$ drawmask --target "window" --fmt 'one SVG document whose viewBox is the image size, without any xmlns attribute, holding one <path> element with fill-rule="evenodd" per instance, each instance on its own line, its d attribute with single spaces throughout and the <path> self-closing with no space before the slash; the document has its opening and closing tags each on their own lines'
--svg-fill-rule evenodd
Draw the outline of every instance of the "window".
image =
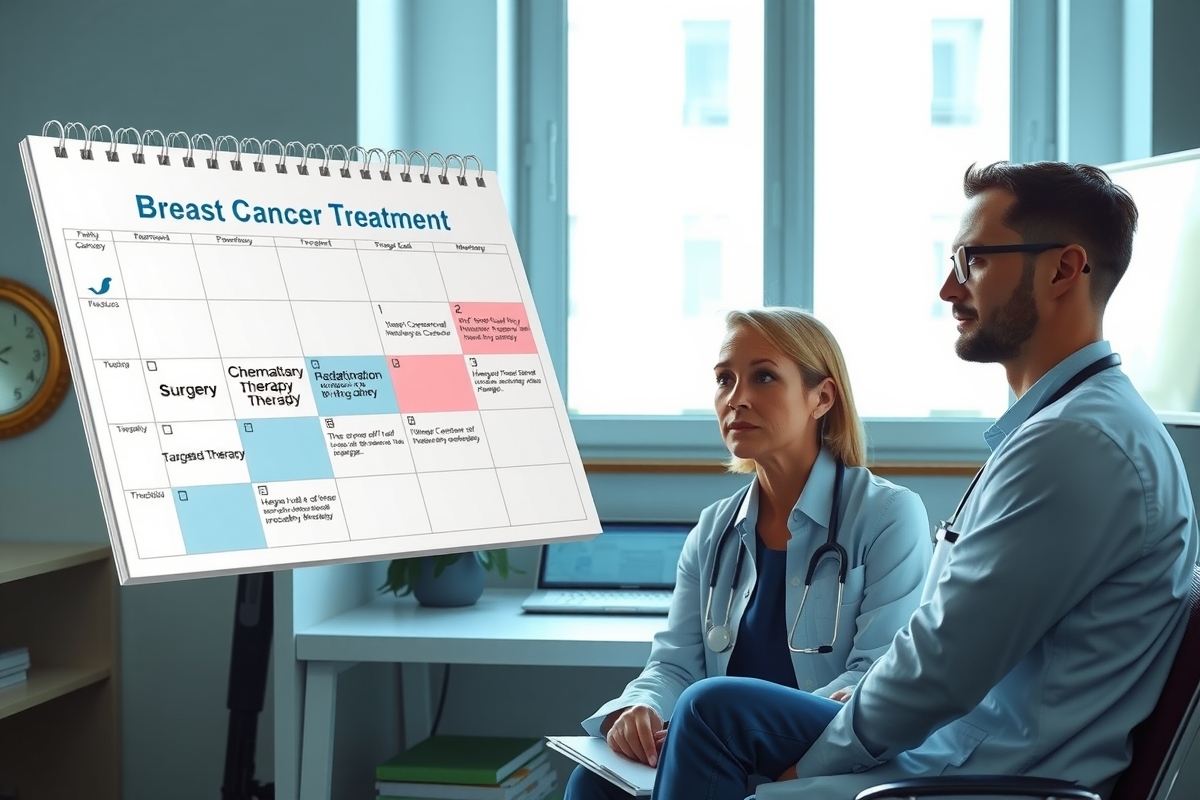
<svg viewBox="0 0 1200 800">
<path fill-rule="evenodd" d="M 574 414 L 675 415 L 711 412 L 712 368 L 724 329 L 724 310 L 763 304 L 763 247 L 764 37 L 762 4 L 738 0 L 569 0 L 567 7 L 567 214 L 570 221 L 567 338 L 567 406 Z"/>
<path fill-rule="evenodd" d="M 687 126 L 724 126 L 729 124 L 729 61 L 730 25 L 728 20 L 683 20 L 684 46 L 684 91 L 683 124 Z"/>
<path fill-rule="evenodd" d="M 983 20 L 979 18 L 955 19 L 936 19 L 932 19 L 932 90 L 931 121 L 933 125 L 974 125 L 978 116 L 976 77 L 978 71 Z"/>
<path fill-rule="evenodd" d="M 682 292 L 683 302 L 683 316 L 687 318 L 712 317 L 718 310 L 721 296 L 722 270 L 722 241 L 719 228 L 721 219 L 706 223 L 698 217 L 686 217 L 684 223 Z"/>
<path fill-rule="evenodd" d="M 1009 405 L 1003 372 L 993 366 L 964 363 L 954 354 L 955 326 L 950 315 L 937 312 L 939 287 L 950 269 L 948 245 L 956 236 L 962 204 L 962 177 L 968 165 L 1009 158 L 1010 0 L 944 0 L 916 5 L 878 0 L 818 0 L 815 9 L 814 161 L 814 311 L 835 333 L 845 353 L 860 414 L 870 417 L 996 416 Z"/>
</svg>

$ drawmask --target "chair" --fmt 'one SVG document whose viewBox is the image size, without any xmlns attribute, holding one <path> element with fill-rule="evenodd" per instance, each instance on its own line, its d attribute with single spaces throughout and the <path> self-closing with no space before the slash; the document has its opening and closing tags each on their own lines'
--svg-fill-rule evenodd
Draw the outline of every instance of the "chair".
<svg viewBox="0 0 1200 800">
<path fill-rule="evenodd" d="M 1165 800 L 1190 745 L 1200 727 L 1200 716 L 1194 714 L 1199 696 L 1197 689 L 1200 684 L 1200 564 L 1194 568 L 1188 602 L 1189 612 L 1184 635 L 1161 694 L 1151 714 L 1132 731 L 1132 760 L 1114 787 L 1110 800 Z M 1099 800 L 1099 796 L 1073 782 L 1026 776 L 961 775 L 911 779 L 878 785 L 859 793 L 854 800 L 904 800 L 922 797 L 1006 796 L 1066 800 Z"/>
</svg>

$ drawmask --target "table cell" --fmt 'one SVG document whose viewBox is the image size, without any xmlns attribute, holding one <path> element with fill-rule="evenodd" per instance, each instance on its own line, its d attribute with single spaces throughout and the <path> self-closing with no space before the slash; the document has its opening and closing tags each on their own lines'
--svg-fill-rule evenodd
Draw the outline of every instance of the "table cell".
<svg viewBox="0 0 1200 800">
<path fill-rule="evenodd" d="M 155 419 L 162 421 L 233 420 L 234 413 L 221 359 L 157 359 L 145 361 L 142 371 L 147 383 Z"/>
<path fill-rule="evenodd" d="M 467 255 L 451 253 L 439 253 L 437 257 L 448 300 L 452 302 L 496 302 L 515 303 L 523 301 L 508 255 Z"/>
<path fill-rule="evenodd" d="M 312 356 L 332 356 L 349 354 L 382 355 L 383 349 L 374 315 L 377 309 L 369 302 L 295 301 L 292 306 L 295 327 L 297 331 L 305 354 Z"/>
<path fill-rule="evenodd" d="M 344 541 L 349 539 L 339 488 L 333 479 L 258 483 L 254 484 L 254 494 L 267 544 L 271 548 Z"/>
<path fill-rule="evenodd" d="M 149 243 L 124 243 L 117 241 L 116 254 L 127 297 L 135 298 L 160 299 L 198 299 L 206 297 L 194 249 L 190 242 L 183 244 Z"/>
<path fill-rule="evenodd" d="M 191 237 L 198 250 L 200 245 L 218 246 L 225 248 L 225 252 L 232 248 L 246 248 L 250 247 L 272 249 L 276 246 L 272 236 L 250 235 L 197 234 L 193 233 Z"/>
<path fill-rule="evenodd" d="M 418 477 L 413 474 L 400 475 L 381 475 L 339 479 L 338 485 L 341 490 L 347 526 L 352 540 L 388 538 L 430 533 L 432 529 L 426 510 Z"/>
<path fill-rule="evenodd" d="M 267 543 L 255 504 L 253 490 L 249 482 L 223 485 L 177 486 L 171 491 L 188 555 L 265 548 Z"/>
<path fill-rule="evenodd" d="M 479 409 L 552 407 L 552 400 L 539 356 L 535 354 L 523 355 L 473 355 L 465 357 L 476 394 Z"/>
<path fill-rule="evenodd" d="M 252 483 L 259 483 L 333 478 L 333 471 L 319 420 L 315 417 L 290 417 L 277 419 L 263 418 L 251 420 L 239 420 L 237 428 Z"/>
<path fill-rule="evenodd" d="M 246 462 L 246 453 L 239 437 L 236 422 L 232 420 L 158 423 L 158 435 L 171 486 L 178 487 L 249 483 L 250 477 Z"/>
<path fill-rule="evenodd" d="M 447 298 L 437 260 L 431 252 L 400 252 L 360 251 L 358 255 L 370 297 L 376 302 L 397 301 L 436 301 L 445 302 Z"/>
<path fill-rule="evenodd" d="M 136 360 L 139 356 L 139 345 L 127 300 L 108 299 L 110 300 L 81 300 L 81 313 L 87 344 L 93 359 Z"/>
<path fill-rule="evenodd" d="M 126 296 L 125 287 L 114 245 L 110 242 L 88 240 L 68 241 L 68 254 L 75 286 L 75 294 L 81 298 L 93 299 L 99 301 L 122 298 Z"/>
<path fill-rule="evenodd" d="M 301 357 L 304 352 L 296 327 L 291 305 L 285 301 L 263 300 L 213 300 L 208 303 L 212 330 L 219 347 L 220 354 L 227 358 L 264 358 Z"/>
<path fill-rule="evenodd" d="M 80 240 L 102 242 L 113 242 L 113 236 L 111 232 L 102 230 L 93 229 L 65 228 L 63 231 L 63 238 L 69 241 Z"/>
<path fill-rule="evenodd" d="M 331 417 L 362 414 L 393 414 L 399 412 L 392 375 L 382 356 L 325 356 L 308 359 L 310 388 L 315 399 L 319 417 Z"/>
<path fill-rule="evenodd" d="M 494 469 L 418 474 L 422 494 L 432 530 L 436 532 L 444 532 L 493 528 L 508 525 L 508 518 L 500 485 Z"/>
<path fill-rule="evenodd" d="M 223 370 L 235 417 L 240 418 L 316 417 L 317 409 L 305 360 L 301 357 L 268 359 L 223 359 Z"/>
<path fill-rule="evenodd" d="M 378 312 L 379 333 L 383 341 L 384 352 L 389 355 L 462 354 L 459 338 L 448 304 L 442 302 L 415 302 L 411 303 L 378 303 L 373 307 Z"/>
<path fill-rule="evenodd" d="M 262 246 L 198 245 L 194 249 L 206 296 L 210 299 L 276 300 L 290 300 L 279 261 L 274 248 Z"/>
<path fill-rule="evenodd" d="M 454 302 L 450 304 L 464 354 L 532 354 L 537 352 L 527 313 L 523 303 L 480 303 Z"/>
<path fill-rule="evenodd" d="M 502 491 L 508 514 L 513 525 L 533 524 L 582 520 L 587 518 L 571 464 L 513 467 L 497 470 L 497 475 Z"/>
<path fill-rule="evenodd" d="M 319 300 L 370 301 L 357 254 L 348 249 L 325 249 L 279 248 L 277 253 L 289 296 L 292 300 Z"/>
<path fill-rule="evenodd" d="M 169 485 L 160 488 L 141 491 L 125 491 L 125 499 L 138 557 L 142 559 L 185 555 L 187 551 L 175 505 L 174 496 Z"/>
<path fill-rule="evenodd" d="M 154 414 L 140 360 L 95 360 L 94 364 L 99 390 L 99 402 L 109 423 L 126 423 L 133 424 L 153 422 Z"/>
<path fill-rule="evenodd" d="M 134 425 L 109 425 L 109 431 L 113 447 L 118 479 L 122 488 L 126 490 L 139 490 L 169 487 L 170 482 L 156 424 L 151 422 Z"/>
<path fill-rule="evenodd" d="M 204 300 L 141 300 L 127 300 L 140 355 L 144 359 L 196 358 L 216 358 L 220 356 L 208 303 Z"/>
<path fill-rule="evenodd" d="M 360 476 L 383 475 L 413 472 L 415 468 L 409 446 L 407 430 L 401 416 L 397 414 L 342 416 L 322 418 L 320 422 L 334 476 L 338 478 Z"/>
<path fill-rule="evenodd" d="M 418 252 L 432 253 L 434 249 L 433 243 L 427 242 L 397 241 L 393 240 L 356 240 L 356 246 L 360 254 L 368 252 L 398 254 Z"/>
<path fill-rule="evenodd" d="M 420 472 L 427 472 L 492 467 L 493 463 L 488 443 L 478 412 L 458 412 L 454 413 L 424 413 L 403 415 L 408 432 L 408 441 L 416 469 Z"/>
<path fill-rule="evenodd" d="M 506 245 L 500 244 L 470 243 L 449 243 L 439 242 L 433 244 L 433 249 L 439 253 L 457 253 L 469 255 L 496 254 L 508 255 Z"/>
<path fill-rule="evenodd" d="M 174 244 L 191 245 L 192 241 L 190 234 L 179 233 L 146 232 L 132 231 L 111 231 L 113 242 L 122 243 L 155 244 Z"/>
<path fill-rule="evenodd" d="M 406 414 L 431 412 L 474 411 L 477 407 L 474 390 L 462 355 L 414 355 L 410 356 L 388 356 L 387 361 L 400 411 Z"/>
<path fill-rule="evenodd" d="M 276 248 L 304 249 L 309 250 L 356 250 L 356 245 L 354 240 L 311 237 L 281 237 L 275 236 L 274 241 Z"/>
<path fill-rule="evenodd" d="M 480 412 L 483 428 L 486 432 L 494 465 L 499 467 L 565 463 L 569 460 L 557 412 L 554 408 L 495 410 Z"/>
</svg>

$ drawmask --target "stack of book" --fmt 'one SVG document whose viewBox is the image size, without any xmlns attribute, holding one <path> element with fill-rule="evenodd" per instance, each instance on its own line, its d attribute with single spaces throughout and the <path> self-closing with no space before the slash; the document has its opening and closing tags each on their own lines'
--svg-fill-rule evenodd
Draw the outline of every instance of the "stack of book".
<svg viewBox="0 0 1200 800">
<path fill-rule="evenodd" d="M 30 664 L 29 655 L 27 646 L 14 648 L 0 649 L 0 689 L 6 688 L 25 681 Z"/>
<path fill-rule="evenodd" d="M 377 800 L 545 800 L 557 787 L 557 776 L 550 763 L 542 738 L 527 738 L 434 735 L 376 767 Z"/>
</svg>

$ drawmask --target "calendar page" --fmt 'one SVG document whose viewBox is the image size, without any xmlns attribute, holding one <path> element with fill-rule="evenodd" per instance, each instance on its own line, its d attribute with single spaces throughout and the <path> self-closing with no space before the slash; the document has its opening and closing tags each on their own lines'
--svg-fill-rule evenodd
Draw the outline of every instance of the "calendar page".
<svg viewBox="0 0 1200 800">
<path fill-rule="evenodd" d="M 312 160 L 301 175 L 298 157 L 240 155 L 191 151 L 148 147 L 137 164 L 134 145 L 93 144 L 89 160 L 79 140 L 34 136 L 21 148 L 111 539 L 123 584 L 526 544 L 595 535 L 600 525 L 494 173 L 452 168 L 442 184 L 440 165 L 424 183 L 419 162 L 402 181 L 399 168 L 353 162 Z"/>
</svg>

